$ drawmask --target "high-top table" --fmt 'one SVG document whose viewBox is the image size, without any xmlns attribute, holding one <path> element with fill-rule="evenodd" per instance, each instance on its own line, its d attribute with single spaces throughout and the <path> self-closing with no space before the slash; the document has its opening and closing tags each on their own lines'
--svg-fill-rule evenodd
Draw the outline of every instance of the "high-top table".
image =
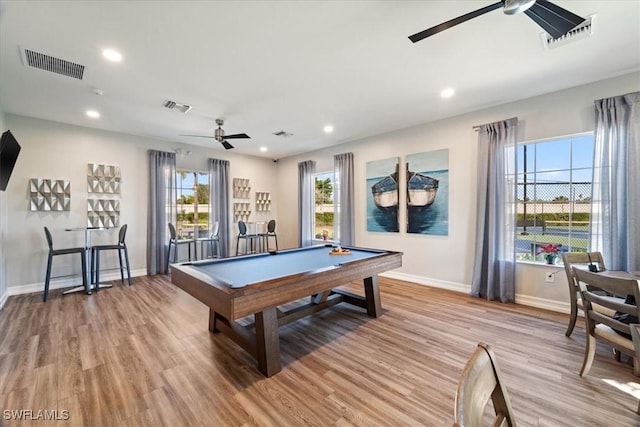
<svg viewBox="0 0 640 427">
<path fill-rule="evenodd" d="M 108 227 L 74 227 L 70 228 L 66 228 L 65 231 L 76 232 L 84 232 L 85 236 L 85 248 L 87 252 L 86 257 L 86 273 L 90 276 L 87 281 L 90 283 L 90 289 L 92 290 L 96 289 L 109 288 L 113 286 L 112 284 L 99 284 L 93 283 L 92 264 L 93 266 L 92 254 L 91 247 L 92 249 L 91 237 L 93 232 L 108 230 Z M 79 286 L 63 292 L 64 295 L 71 293 L 84 291 L 84 286 Z"/>
</svg>

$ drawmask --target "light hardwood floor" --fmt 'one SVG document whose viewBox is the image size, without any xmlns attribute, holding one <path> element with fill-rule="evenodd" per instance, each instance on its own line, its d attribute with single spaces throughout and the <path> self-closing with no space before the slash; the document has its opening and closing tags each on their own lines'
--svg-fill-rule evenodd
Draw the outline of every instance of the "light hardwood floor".
<svg viewBox="0 0 640 427">
<path fill-rule="evenodd" d="M 257 372 L 253 359 L 226 337 L 208 332 L 208 308 L 171 284 L 168 275 L 136 278 L 131 288 L 114 281 L 114 287 L 89 296 L 78 294 L 64 296 L 53 290 L 47 303 L 41 303 L 41 293 L 10 297 L 0 313 L 0 406 L 3 425 L 165 426 L 451 426 L 455 388 L 459 374 L 480 340 L 490 344 L 496 352 L 519 426 L 640 426 L 640 418 L 635 412 L 639 401 L 622 388 L 640 391 L 640 382 L 626 363 L 617 363 L 608 348 L 599 346 L 590 376 L 579 378 L 585 340 L 583 323 L 579 323 L 571 338 L 564 337 L 568 316 L 521 306 L 488 302 L 457 293 L 381 278 L 381 290 L 384 315 L 377 319 L 368 318 L 362 310 L 343 304 L 280 328 L 283 371 L 267 379 Z M 6 421 L 6 410 L 47 410 L 68 411 L 68 421 Z"/>
</svg>

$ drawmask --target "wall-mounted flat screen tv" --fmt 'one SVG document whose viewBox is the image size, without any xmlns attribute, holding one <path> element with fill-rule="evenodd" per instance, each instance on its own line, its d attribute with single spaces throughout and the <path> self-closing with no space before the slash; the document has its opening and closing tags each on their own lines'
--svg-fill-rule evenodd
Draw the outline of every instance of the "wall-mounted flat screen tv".
<svg viewBox="0 0 640 427">
<path fill-rule="evenodd" d="M 10 177 L 14 167 L 21 148 L 17 141 L 9 130 L 3 133 L 0 142 L 0 190 L 5 191 Z"/>
</svg>

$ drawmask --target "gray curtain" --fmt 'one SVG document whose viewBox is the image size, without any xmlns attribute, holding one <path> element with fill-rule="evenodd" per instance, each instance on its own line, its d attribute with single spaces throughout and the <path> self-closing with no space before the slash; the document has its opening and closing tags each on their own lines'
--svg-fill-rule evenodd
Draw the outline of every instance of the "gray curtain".
<svg viewBox="0 0 640 427">
<path fill-rule="evenodd" d="M 230 207 L 229 202 L 229 161 L 216 159 L 209 159 L 208 163 L 209 169 L 210 204 L 209 209 L 211 216 L 210 220 L 212 225 L 217 220 L 219 224 L 220 254 L 221 258 L 229 256 L 229 240 L 230 232 L 229 211 Z"/>
<path fill-rule="evenodd" d="M 334 179 L 335 199 L 338 203 L 333 205 L 338 208 L 334 210 L 334 226 L 335 240 L 342 245 L 349 246 L 353 246 L 355 242 L 354 189 L 354 176 L 353 153 L 338 154 L 334 156 Z"/>
<path fill-rule="evenodd" d="M 640 271 L 640 91 L 629 94 L 595 101 L 595 150 L 592 193 L 591 234 L 591 250 L 602 252 L 607 268 L 614 270 Z"/>
<path fill-rule="evenodd" d="M 175 223 L 176 171 L 176 157 L 175 153 L 164 152 L 149 150 L 148 154 L 149 164 L 149 199 L 147 229 L 147 248 L 146 252 L 147 264 L 147 274 L 152 275 L 166 272 L 166 252 L 169 238 L 168 225 L 169 221 Z"/>
<path fill-rule="evenodd" d="M 299 231 L 299 247 L 312 246 L 313 226 L 314 222 L 315 188 L 314 182 L 315 166 L 315 161 L 305 161 L 298 163 L 299 204 L 298 207 Z"/>
<path fill-rule="evenodd" d="M 479 126 L 478 145 L 477 196 L 476 246 L 471 289 L 471 295 L 492 300 L 498 299 L 504 302 L 515 302 L 515 249 L 516 177 L 515 173 L 516 157 L 517 117 L 506 120 Z"/>
</svg>

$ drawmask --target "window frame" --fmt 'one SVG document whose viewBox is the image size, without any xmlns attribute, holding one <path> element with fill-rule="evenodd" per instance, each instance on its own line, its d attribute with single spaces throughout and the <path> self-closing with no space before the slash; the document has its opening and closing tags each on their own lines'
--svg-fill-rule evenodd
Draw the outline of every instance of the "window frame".
<svg viewBox="0 0 640 427">
<path fill-rule="evenodd" d="M 592 207 L 591 190 L 593 183 L 594 156 L 593 149 L 595 142 L 595 132 L 584 132 L 567 135 L 519 142 L 517 145 L 515 178 L 516 194 L 515 204 L 516 224 L 514 238 L 517 262 L 537 264 L 548 264 L 541 252 L 543 245 L 550 244 L 558 245 L 558 256 L 553 263 L 561 264 L 561 253 L 568 251 L 588 251 L 591 231 L 589 224 Z M 542 144 L 551 142 L 568 142 L 569 150 L 568 167 L 546 168 L 538 163 L 538 150 Z M 538 194 L 539 188 L 547 185 L 568 186 L 568 197 L 559 195 L 551 199 L 544 199 L 545 194 Z M 582 163 L 576 164 L 576 149 L 583 138 L 588 138 L 590 166 L 585 166 L 583 155 Z M 533 170 L 523 167 L 520 148 L 533 146 L 535 148 L 533 160 Z M 566 233 L 558 229 L 564 227 L 563 221 L 546 219 L 550 216 L 559 215 L 556 208 L 561 204 L 569 206 L 567 212 L 561 207 L 561 215 L 567 215 Z M 568 174 L 568 180 L 546 183 L 540 181 L 539 176 L 548 176 Z M 575 190 L 576 185 L 588 186 L 589 193 L 580 198 Z M 559 234 L 547 234 L 548 222 Z M 528 185 L 533 187 L 533 197 L 530 198 L 526 190 Z M 537 230 L 532 240 L 526 227 Z M 544 212 L 545 205 L 549 205 L 554 212 Z M 522 249 L 528 242 L 531 248 L 527 253 Z M 589 176 L 588 181 L 578 179 L 578 175 Z M 526 212 L 529 205 L 534 207 L 533 212 Z M 584 207 L 576 213 L 576 206 Z M 575 218 L 586 217 L 586 222 Z M 542 211 L 537 211 L 538 206 L 542 206 Z M 545 237 L 539 241 L 540 234 Z"/>
<path fill-rule="evenodd" d="M 205 185 L 208 199 L 210 199 L 210 180 L 209 173 L 197 170 L 193 170 L 185 168 L 176 168 L 175 177 L 175 204 L 172 209 L 175 220 L 178 238 L 198 238 L 199 236 L 206 235 L 211 228 L 211 199 L 204 203 L 198 203 L 197 191 L 198 185 Z M 183 218 L 181 219 L 180 215 L 187 216 L 188 214 L 184 208 L 185 205 L 192 206 L 192 211 L 194 215 L 193 220 L 187 221 Z M 185 187 L 183 183 L 188 175 L 193 175 L 193 185 L 191 188 Z M 204 214 L 202 207 L 206 207 L 207 218 L 206 225 L 200 222 L 200 215 Z M 194 203 L 188 204 L 180 201 L 185 200 L 185 197 L 193 196 Z M 197 217 L 199 226 L 187 227 L 186 233 L 184 224 L 190 224 L 195 225 Z M 205 183 L 200 182 L 200 177 Z"/>
</svg>

